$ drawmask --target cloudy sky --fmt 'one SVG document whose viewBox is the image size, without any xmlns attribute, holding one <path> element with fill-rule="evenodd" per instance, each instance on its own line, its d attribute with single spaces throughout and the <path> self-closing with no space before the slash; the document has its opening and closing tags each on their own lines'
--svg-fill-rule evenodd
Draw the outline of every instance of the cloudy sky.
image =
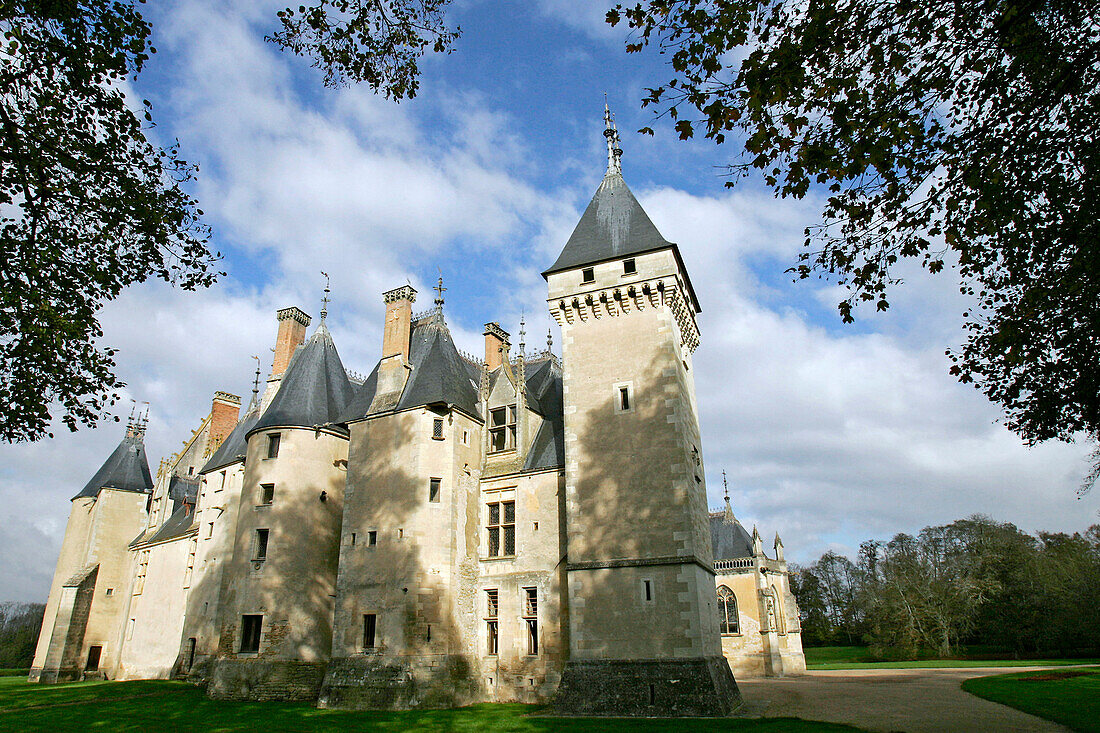
<svg viewBox="0 0 1100 733">
<path fill-rule="evenodd" d="M 842 325 L 835 311 L 839 292 L 826 281 L 792 282 L 783 270 L 797 259 L 803 227 L 818 216 L 815 201 L 776 201 L 755 180 L 725 190 L 720 168 L 735 151 L 703 142 L 683 143 L 658 125 L 654 138 L 632 133 L 653 120 L 639 105 L 646 88 L 669 78 L 660 56 L 624 53 L 624 32 L 604 25 L 602 3 L 583 0 L 459 0 L 450 17 L 464 29 L 455 54 L 425 61 L 420 96 L 397 106 L 361 89 L 324 90 L 316 72 L 262 40 L 274 27 L 277 4 L 181 0 L 148 5 L 158 51 L 134 89 L 153 102 L 159 140 L 179 139 L 186 158 L 202 166 L 195 192 L 211 224 L 227 275 L 209 291 L 186 294 L 157 283 L 131 289 L 103 310 L 104 344 L 118 348 L 118 370 L 130 398 L 152 405 L 146 443 L 154 472 L 160 457 L 174 452 L 207 412 L 215 389 L 249 395 L 255 354 L 269 367 L 277 308 L 296 305 L 317 316 L 325 270 L 332 276 L 331 328 L 346 367 L 368 372 L 381 354 L 381 292 L 410 280 L 427 308 L 438 272 L 446 278 L 446 315 L 459 346 L 478 354 L 482 324 L 494 319 L 514 334 L 525 312 L 529 343 L 541 348 L 550 324 L 540 272 L 553 262 L 603 175 L 606 159 L 601 120 L 605 92 L 623 132 L 623 174 L 664 237 L 679 244 L 701 302 L 702 344 L 695 355 L 710 504 L 721 504 L 723 468 L 738 518 L 784 538 L 788 558 L 807 563 L 829 548 L 851 554 L 860 542 L 980 513 L 1033 530 L 1077 531 L 1097 521 L 1100 491 L 1079 500 L 1074 491 L 1086 469 L 1086 445 L 1049 444 L 1029 449 L 996 422 L 999 413 L 978 392 L 951 379 L 943 349 L 961 343 L 962 302 L 950 274 L 931 279 L 917 271 L 894 295 L 888 313 L 857 312 L 857 324 Z M 0 600 L 45 600 L 73 494 L 82 487 L 121 438 L 122 426 L 109 424 L 33 444 L 0 447 Z"/>
</svg>

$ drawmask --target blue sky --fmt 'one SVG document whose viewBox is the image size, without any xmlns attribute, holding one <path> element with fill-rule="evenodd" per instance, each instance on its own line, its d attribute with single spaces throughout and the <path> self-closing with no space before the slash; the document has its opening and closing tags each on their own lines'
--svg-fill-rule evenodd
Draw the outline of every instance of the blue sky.
<svg viewBox="0 0 1100 733">
<path fill-rule="evenodd" d="M 360 88 L 325 90 L 316 71 L 261 40 L 275 26 L 275 5 L 180 0 L 147 6 L 158 50 L 132 92 L 153 102 L 159 140 L 179 139 L 185 157 L 202 165 L 194 190 L 209 220 L 228 275 L 208 292 L 184 293 L 153 282 L 130 290 L 103 310 L 104 344 L 116 347 L 127 397 L 152 403 L 147 444 L 153 471 L 160 457 L 173 453 L 206 413 L 215 389 L 248 395 L 255 353 L 269 368 L 277 308 L 296 305 L 317 316 L 325 270 L 332 275 L 331 329 L 346 367 L 368 372 L 380 354 L 381 292 L 410 280 L 420 293 L 417 307 L 429 308 L 438 271 L 446 278 L 446 315 L 459 346 L 478 353 L 482 323 L 493 319 L 515 335 L 521 312 L 526 314 L 529 345 L 542 348 L 549 323 L 541 271 L 553 262 L 600 180 L 606 163 L 601 117 L 606 93 L 623 134 L 623 175 L 665 238 L 679 243 L 701 302 L 702 343 L 695 357 L 710 504 L 721 504 L 721 470 L 727 470 L 735 512 L 747 524 L 783 536 L 788 559 L 810 562 L 828 548 L 852 554 L 859 542 L 983 512 L 1026 529 L 1077 531 L 1096 521 L 1100 494 L 1075 498 L 1088 446 L 1052 444 L 1029 449 L 995 422 L 999 413 L 975 390 L 952 381 L 943 349 L 961 343 L 962 302 L 951 274 L 932 279 L 913 269 L 886 314 L 858 311 L 856 325 L 841 325 L 834 306 L 842 294 L 827 282 L 793 282 L 783 271 L 797 260 L 804 226 L 816 222 L 818 201 L 777 201 L 754 180 L 725 190 L 720 170 L 737 151 L 702 141 L 682 142 L 639 105 L 645 88 L 668 78 L 658 55 L 624 53 L 624 30 L 606 27 L 600 2 L 458 2 L 450 17 L 464 28 L 453 55 L 425 59 L 419 97 L 397 105 Z M 0 600 L 44 600 L 73 496 L 121 438 L 120 425 L 109 424 L 33 444 L 0 448 Z M 653 138 L 632 131 L 653 124 Z"/>
</svg>

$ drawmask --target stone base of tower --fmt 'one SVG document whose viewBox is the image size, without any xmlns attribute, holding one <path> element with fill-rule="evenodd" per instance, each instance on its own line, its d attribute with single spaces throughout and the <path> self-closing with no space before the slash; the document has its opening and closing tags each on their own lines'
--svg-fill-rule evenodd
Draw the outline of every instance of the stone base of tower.
<svg viewBox="0 0 1100 733">
<path fill-rule="evenodd" d="M 317 707 L 332 709 L 361 710 L 395 710 L 453 708 L 484 701 L 466 658 L 456 655 L 426 655 L 406 658 L 400 662 L 384 662 L 367 657 L 335 659 L 329 662 Z"/>
<path fill-rule="evenodd" d="M 207 686 L 207 695 L 213 699 L 245 701 L 315 701 L 318 697 L 325 671 L 325 663 L 289 660 L 239 659 L 221 659 L 216 662 Z"/>
<path fill-rule="evenodd" d="M 559 688 L 552 704 L 554 712 L 561 715 L 639 717 L 718 717 L 730 715 L 742 704 L 741 695 L 727 662 L 723 657 L 656 660 L 596 660 L 567 662 Z"/>
</svg>

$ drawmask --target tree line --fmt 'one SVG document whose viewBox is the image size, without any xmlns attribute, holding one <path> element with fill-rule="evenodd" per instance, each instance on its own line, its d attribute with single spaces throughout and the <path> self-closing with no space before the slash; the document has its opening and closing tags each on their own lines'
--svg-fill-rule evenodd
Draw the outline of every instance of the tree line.
<svg viewBox="0 0 1100 733">
<path fill-rule="evenodd" d="M 0 602 L 0 669 L 28 669 L 31 665 L 43 618 L 44 603 Z"/>
<path fill-rule="evenodd" d="M 799 604 L 804 646 L 868 644 L 871 654 L 885 658 L 914 658 L 927 654 L 945 657 L 960 653 L 962 646 L 991 646 L 1021 656 L 1052 653 L 1071 654 L 1100 649 L 1100 525 L 1093 525 L 1082 533 L 1025 533 L 1014 525 L 977 515 L 945 525 L 926 527 L 915 536 L 903 533 L 886 542 L 871 540 L 861 543 L 856 561 L 830 550 L 809 566 L 791 566 L 790 581 Z"/>
</svg>

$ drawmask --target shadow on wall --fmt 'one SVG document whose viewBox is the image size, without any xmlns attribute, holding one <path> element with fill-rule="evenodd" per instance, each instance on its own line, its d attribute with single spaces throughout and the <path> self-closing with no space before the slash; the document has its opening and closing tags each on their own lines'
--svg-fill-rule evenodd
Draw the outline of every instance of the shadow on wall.
<svg viewBox="0 0 1100 733">
<path fill-rule="evenodd" d="M 208 691 L 213 698 L 310 700 L 316 697 L 331 648 L 331 628 L 344 489 L 344 475 L 333 455 L 341 454 L 337 437 L 301 429 L 283 431 L 284 445 L 295 442 L 318 451 L 294 465 L 293 479 L 285 468 L 279 472 L 272 503 L 265 505 L 256 473 L 246 469 L 246 483 L 243 487 L 232 558 L 225 563 L 222 601 L 218 609 L 219 637 L 217 655 Z M 263 616 L 258 653 L 248 652 L 243 643 L 243 616 Z M 249 440 L 249 461 L 259 461 L 257 439 Z M 258 529 L 267 530 L 265 557 L 261 558 Z M 328 440 L 332 445 L 309 446 L 309 440 Z M 285 454 L 278 461 L 294 460 Z"/>
<path fill-rule="evenodd" d="M 413 473 L 408 466 L 419 466 L 424 451 L 418 429 L 419 410 L 351 424 L 350 464 L 343 530 L 333 653 L 319 700 L 321 707 L 360 709 L 440 708 L 464 705 L 479 700 L 478 677 L 466 655 L 461 617 L 470 615 L 469 598 L 458 592 L 470 557 L 458 557 L 460 528 L 472 518 L 459 516 L 459 511 L 476 511 L 476 480 L 470 497 L 470 481 L 449 488 L 439 508 L 428 508 L 428 469 Z M 366 615 L 373 615 L 373 627 L 368 632 Z M 473 558 L 476 578 L 476 545 Z M 458 597 L 461 608 L 451 604 Z M 376 532 L 373 546 L 369 533 Z"/>
</svg>

